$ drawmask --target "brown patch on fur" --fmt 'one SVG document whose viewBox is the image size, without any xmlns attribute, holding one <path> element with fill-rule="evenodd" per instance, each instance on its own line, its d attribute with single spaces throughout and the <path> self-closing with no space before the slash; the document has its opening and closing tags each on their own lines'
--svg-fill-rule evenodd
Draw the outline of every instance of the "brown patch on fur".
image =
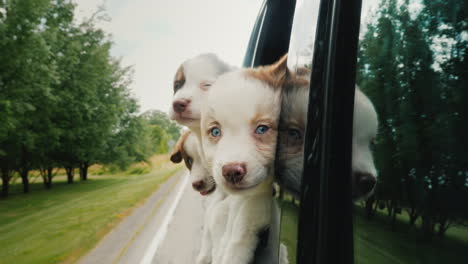
<svg viewBox="0 0 468 264">
<path fill-rule="evenodd" d="M 277 128 L 276 122 L 267 116 L 266 117 L 264 113 L 257 113 L 255 116 L 250 119 L 250 125 L 253 126 L 257 126 L 260 124 L 264 124 L 269 126 L 270 128 L 275 129 Z"/>
<path fill-rule="evenodd" d="M 185 76 L 183 66 L 182 64 L 178 69 L 175 75 L 173 85 L 174 93 L 176 93 L 185 83 Z"/>
<path fill-rule="evenodd" d="M 300 134 L 300 138 L 297 139 L 289 137 L 289 132 L 288 130 L 280 131 L 279 134 L 279 143 L 280 147 L 278 148 L 279 152 L 279 154 L 288 155 L 294 155 L 299 154 L 303 152 L 304 138 L 304 131 L 300 129 L 296 129 L 302 134 Z"/>
<path fill-rule="evenodd" d="M 269 117 L 270 115 L 263 113 L 258 112 L 250 121 L 251 131 L 252 135 L 255 140 L 255 144 L 257 149 L 265 159 L 266 161 L 270 161 L 274 159 L 275 152 L 278 133 L 277 128 L 277 121 Z M 256 128 L 260 125 L 265 125 L 269 127 L 268 131 L 263 134 L 255 134 Z"/>
<path fill-rule="evenodd" d="M 275 63 L 271 65 L 258 67 L 256 68 L 246 70 L 246 75 L 259 80 L 267 84 L 273 88 L 278 89 L 282 88 L 285 83 L 286 83 L 290 76 L 290 72 L 287 67 L 287 53 L 282 58 Z"/>
<path fill-rule="evenodd" d="M 191 131 L 187 130 L 184 134 L 181 135 L 176 144 L 171 154 L 170 159 L 173 163 L 180 163 L 183 159 L 185 162 L 186 167 L 190 170 L 191 168 L 191 162 L 188 162 L 188 159 L 193 159 L 187 153 L 184 148 L 184 146 L 185 142 L 189 135 L 190 135 Z"/>
<path fill-rule="evenodd" d="M 310 83 L 307 79 L 301 77 L 304 75 L 294 75 L 293 73 L 291 80 L 290 78 L 291 84 L 290 86 L 297 87 L 306 87 L 308 90 Z"/>
<path fill-rule="evenodd" d="M 276 147 L 277 140 L 278 134 L 277 130 L 270 129 L 267 133 L 260 135 L 258 135 L 254 134 L 255 142 L 256 147 L 258 151 L 262 156 L 265 160 L 265 164 L 271 164 L 271 162 L 275 159 Z"/>
<path fill-rule="evenodd" d="M 308 72 L 310 73 L 309 69 L 305 68 L 304 69 L 300 69 L 295 73 L 300 73 L 303 75 L 296 74 L 293 79 L 292 85 L 287 86 L 286 88 L 282 90 L 282 106 L 281 110 L 282 112 L 279 127 L 279 155 L 294 155 L 303 153 L 304 137 L 304 132 L 305 132 L 308 103 L 308 93 L 310 84 L 308 80 L 303 78 L 307 73 L 302 73 L 301 71 Z M 297 130 L 300 136 L 297 138 L 290 135 L 290 130 Z"/>
<path fill-rule="evenodd" d="M 246 70 L 246 75 L 259 80 L 266 83 L 270 86 L 275 89 L 280 89 L 284 87 L 299 86 L 304 86 L 309 85 L 309 81 L 306 79 L 308 74 L 310 76 L 310 70 L 304 67 L 298 68 L 295 74 L 290 71 L 287 66 L 287 59 L 288 57 L 286 53 L 284 56 L 280 58 L 277 62 L 271 65 L 258 67 L 256 68 Z"/>
<path fill-rule="evenodd" d="M 305 76 L 303 77 L 310 76 L 311 72 L 311 69 L 310 69 L 306 67 L 300 67 L 298 68 L 297 68 L 295 73 L 297 74 L 295 75 L 301 76 Z"/>
</svg>

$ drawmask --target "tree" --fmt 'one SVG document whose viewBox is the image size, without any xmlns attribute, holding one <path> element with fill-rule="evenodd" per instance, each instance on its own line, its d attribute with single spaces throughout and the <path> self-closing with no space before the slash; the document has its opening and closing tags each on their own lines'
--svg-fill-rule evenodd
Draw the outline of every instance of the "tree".
<svg viewBox="0 0 468 264">
<path fill-rule="evenodd" d="M 33 167 L 33 154 L 37 146 L 38 135 L 36 131 L 40 122 L 32 117 L 41 117 L 44 110 L 37 107 L 37 101 L 48 103 L 53 97 L 50 92 L 50 84 L 56 80 L 55 67 L 49 48 L 42 32 L 42 26 L 50 1 L 42 0 L 37 1 L 29 0 L 22 1 L 14 0 L 3 3 L 5 15 L 0 28 L 0 50 L 9 51 L 0 53 L 0 88 L 1 92 L 0 107 L 4 108 L 6 114 L 1 118 L 6 122 L 0 131 L 0 143 L 2 147 L 0 160 L 4 190 L 8 189 L 7 185 L 13 169 L 18 171 L 22 179 L 25 193 L 29 191 L 28 171 Z"/>
<path fill-rule="evenodd" d="M 112 136 L 110 136 L 105 154 L 102 158 L 103 163 L 117 166 L 122 170 L 126 169 L 130 164 L 137 162 L 146 162 L 148 157 L 153 153 L 151 128 L 145 118 L 136 115 L 138 111 L 138 107 L 134 99 L 129 98 L 125 103 L 128 104 L 127 110 L 122 116 Z"/>
<path fill-rule="evenodd" d="M 466 110 L 458 100 L 466 98 L 466 56 L 467 40 L 461 36 L 467 27 L 466 18 L 463 14 L 465 6 L 460 1 L 456 3 L 441 1 L 422 1 L 426 5 L 411 14 L 408 1 L 401 2 L 398 9 L 396 0 L 383 0 L 373 22 L 368 25 L 360 45 L 360 49 L 358 79 L 362 89 L 369 95 L 376 107 L 380 121 L 379 137 L 375 155 L 379 174 L 379 182 L 376 201 L 385 202 L 394 223 L 396 209 L 401 206 L 407 208 L 411 226 L 421 215 L 424 233 L 429 237 L 436 232 L 443 234 L 452 221 L 466 216 L 466 203 L 461 203 L 456 200 L 468 196 L 468 177 L 464 172 L 467 165 L 463 150 L 467 147 L 466 143 L 467 125 L 462 121 L 461 114 L 466 114 Z"/>
<path fill-rule="evenodd" d="M 153 147 L 152 152 L 155 153 L 167 153 L 169 150 L 169 141 L 170 137 L 169 135 L 164 129 L 157 125 L 150 125 L 151 133 L 151 144 Z"/>
<path fill-rule="evenodd" d="M 148 120 L 148 122 L 152 125 L 158 126 L 164 130 L 169 135 L 171 140 L 177 141 L 180 136 L 180 133 L 181 127 L 174 122 L 169 119 L 166 113 L 158 110 L 151 110 L 153 111 L 148 111 L 143 114 L 144 118 Z"/>
</svg>

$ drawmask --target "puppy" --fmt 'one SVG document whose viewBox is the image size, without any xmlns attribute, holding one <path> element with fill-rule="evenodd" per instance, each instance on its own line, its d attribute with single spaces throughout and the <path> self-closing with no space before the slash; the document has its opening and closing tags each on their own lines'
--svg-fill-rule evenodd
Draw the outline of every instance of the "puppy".
<svg viewBox="0 0 468 264">
<path fill-rule="evenodd" d="M 283 89 L 282 102 L 282 108 L 280 122 L 279 142 L 278 143 L 276 166 L 277 170 L 277 179 L 282 187 L 297 198 L 299 198 L 303 167 L 304 138 L 307 122 L 307 118 L 309 91 L 309 81 L 304 77 L 311 73 L 305 68 L 299 68 L 295 73 L 291 72 L 290 84 Z"/>
<path fill-rule="evenodd" d="M 219 247 L 213 259 L 213 263 L 227 264 L 232 263 L 239 264 L 248 263 L 252 261 L 258 241 L 257 235 L 269 227 L 273 202 L 272 195 L 272 186 L 274 175 L 274 164 L 281 99 L 281 89 L 288 77 L 286 62 L 288 58 L 284 57 L 274 65 L 253 69 L 247 69 L 234 71 L 221 75 L 213 85 L 202 109 L 201 124 L 201 135 L 204 154 L 218 187 L 228 193 L 226 200 L 229 205 L 229 213 L 227 225 Z"/>
<path fill-rule="evenodd" d="M 204 196 L 210 195 L 214 192 L 210 197 L 205 213 L 201 244 L 201 249 L 196 261 L 197 264 L 206 264 L 211 263 L 211 257 L 213 253 L 213 245 L 217 245 L 224 231 L 224 224 L 227 220 L 227 212 L 228 208 L 227 204 L 222 202 L 225 196 L 224 193 L 219 190 L 215 192 L 216 186 L 211 174 L 205 169 L 201 159 L 199 143 L 197 137 L 191 131 L 187 131 L 181 135 L 175 146 L 170 158 L 173 163 L 180 163 L 183 159 L 186 166 L 189 170 L 193 189 Z"/>
<path fill-rule="evenodd" d="M 283 90 L 282 110 L 280 123 L 279 144 L 277 159 L 277 164 L 278 178 L 282 187 L 297 197 L 299 196 L 302 177 L 303 164 L 304 140 L 305 129 L 307 124 L 307 116 L 309 92 L 309 81 L 307 80 L 310 73 L 305 68 L 301 68 L 296 71 L 296 74 L 291 73 L 293 82 Z M 376 171 L 371 150 L 371 146 L 374 142 L 377 132 L 378 123 L 376 111 L 368 98 L 356 86 L 355 96 L 353 126 L 352 149 L 352 185 L 353 200 L 365 198 L 372 194 L 376 181 Z"/>
<path fill-rule="evenodd" d="M 206 211 L 204 221 L 204 226 L 203 230 L 201 248 L 195 262 L 197 264 L 205 264 L 218 263 L 212 261 L 217 252 L 219 252 L 221 238 L 222 238 L 225 232 L 226 228 L 226 223 L 228 222 L 229 204 L 229 200 L 224 198 L 227 196 L 218 188 L 212 196 L 212 199 Z"/>
<path fill-rule="evenodd" d="M 200 126 L 201 108 L 204 103 L 207 93 L 211 86 L 218 76 L 234 68 L 222 61 L 214 54 L 209 53 L 207 54 L 202 54 L 194 58 L 187 60 L 180 66 L 175 75 L 173 84 L 174 92 L 173 102 L 169 114 L 170 118 L 182 125 L 189 127 L 193 134 L 187 137 L 187 153 L 194 149 L 197 144 L 197 151 L 191 156 L 194 157 L 197 153 L 197 160 L 192 164 L 198 164 L 199 168 L 195 172 L 192 168 L 191 175 L 193 179 L 192 186 L 197 190 L 200 185 L 202 195 L 206 195 L 211 193 L 215 186 L 211 171 L 207 170 L 204 158 L 204 152 L 199 144 L 193 142 L 201 140 L 200 131 Z M 201 249 L 195 263 L 211 263 L 214 245 L 218 245 L 218 242 L 224 231 L 223 223 L 227 222 L 227 204 L 222 202 L 225 197 L 225 193 L 219 189 L 210 197 L 205 213 L 205 217 L 202 238 Z"/>
<path fill-rule="evenodd" d="M 183 133 L 180 137 L 174 148 L 170 157 L 171 161 L 175 163 L 179 163 L 183 160 L 185 163 L 185 165 L 190 172 L 190 175 L 193 189 L 199 192 L 204 196 L 210 194 L 215 190 L 216 186 L 214 181 L 209 172 L 205 168 L 202 161 L 200 153 L 199 143 L 197 138 L 192 132 L 188 130 Z"/>
<path fill-rule="evenodd" d="M 200 113 L 206 93 L 219 75 L 233 69 L 233 68 L 221 60 L 214 54 L 210 53 L 206 53 L 187 60 L 181 64 L 176 73 L 174 78 L 173 87 L 174 93 L 172 105 L 169 111 L 169 117 L 180 124 L 188 127 L 197 134 L 199 134 L 200 118 Z"/>
</svg>

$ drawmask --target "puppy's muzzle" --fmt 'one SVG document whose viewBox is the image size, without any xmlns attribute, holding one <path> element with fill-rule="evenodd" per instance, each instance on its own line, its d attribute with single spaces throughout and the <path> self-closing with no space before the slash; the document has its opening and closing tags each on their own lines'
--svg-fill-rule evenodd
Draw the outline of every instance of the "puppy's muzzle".
<svg viewBox="0 0 468 264">
<path fill-rule="evenodd" d="M 374 188 L 376 184 L 376 179 L 372 174 L 368 173 L 359 172 L 355 172 L 353 176 L 355 190 L 353 190 L 353 195 L 354 193 L 355 198 L 364 196 L 370 193 Z"/>
<path fill-rule="evenodd" d="M 205 189 L 205 182 L 202 180 L 198 180 L 200 181 L 192 182 L 192 186 L 195 190 L 199 191 L 203 189 L 204 187 Z"/>
<path fill-rule="evenodd" d="M 173 106 L 174 112 L 179 113 L 180 113 L 184 112 L 187 108 L 190 102 L 190 100 L 185 100 L 181 99 L 183 100 L 177 100 L 173 102 Z"/>
<path fill-rule="evenodd" d="M 224 165 L 222 168 L 222 173 L 227 182 L 234 184 L 241 182 L 247 171 L 244 163 L 231 163 Z"/>
</svg>

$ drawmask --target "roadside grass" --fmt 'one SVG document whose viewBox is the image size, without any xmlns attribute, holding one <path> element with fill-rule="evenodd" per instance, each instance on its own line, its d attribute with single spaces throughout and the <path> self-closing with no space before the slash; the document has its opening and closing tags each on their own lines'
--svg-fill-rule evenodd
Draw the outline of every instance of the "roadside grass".
<svg viewBox="0 0 468 264">
<path fill-rule="evenodd" d="M 280 241 L 286 246 L 288 253 L 288 259 L 290 264 L 296 263 L 297 236 L 298 219 L 299 205 L 292 202 L 292 198 L 286 194 L 283 200 L 277 199 L 281 209 L 281 226 Z"/>
<path fill-rule="evenodd" d="M 49 190 L 44 189 L 41 180 L 31 183 L 31 192 L 27 194 L 22 194 L 14 189 L 22 190 L 20 184 L 13 184 L 12 189 L 13 193 L 7 200 L 0 200 L 0 263 L 39 263 L 73 263 L 81 256 L 94 247 L 100 240 L 107 233 L 136 207 L 140 205 L 164 182 L 178 171 L 183 166 L 170 164 L 168 155 L 158 155 L 152 158 L 152 168 L 150 173 L 138 175 L 129 175 L 127 171 L 111 175 L 93 175 L 94 170 L 100 168 L 91 168 L 88 181 L 76 180 L 74 184 L 67 184 L 65 175 L 54 177 L 53 188 Z"/>
<path fill-rule="evenodd" d="M 448 230 L 445 237 L 441 239 L 435 237 L 429 242 L 424 240 L 419 228 L 409 228 L 408 223 L 408 217 L 401 213 L 397 219 L 396 229 L 392 230 L 389 220 L 384 214 L 384 212 L 379 211 L 373 219 L 369 220 L 365 218 L 363 209 L 359 207 L 355 207 L 354 224 L 354 233 L 355 263 L 360 264 L 436 264 L 444 263 L 449 264 L 463 264 L 468 263 L 468 227 L 453 227 Z M 286 197 L 286 199 L 278 201 L 282 208 L 281 229 L 280 240 L 288 249 L 288 255 L 289 263 L 296 263 L 297 235 L 297 230 L 299 206 L 291 202 L 290 198 Z"/>
</svg>

